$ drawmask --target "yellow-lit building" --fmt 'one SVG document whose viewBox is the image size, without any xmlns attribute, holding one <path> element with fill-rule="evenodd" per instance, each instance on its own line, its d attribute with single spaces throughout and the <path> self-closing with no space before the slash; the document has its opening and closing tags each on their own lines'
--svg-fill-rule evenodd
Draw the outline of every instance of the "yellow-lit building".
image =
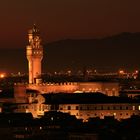
<svg viewBox="0 0 140 140">
<path fill-rule="evenodd" d="M 28 60 L 29 78 L 29 84 L 24 88 L 29 89 L 37 90 L 41 93 L 56 93 L 63 92 L 68 93 L 87 92 L 101 92 L 109 96 L 118 96 L 119 94 L 119 87 L 118 83 L 112 82 L 76 82 L 58 83 L 42 83 L 41 78 L 41 62 L 43 58 L 43 48 L 41 44 L 40 32 L 38 28 L 37 28 L 35 24 L 32 29 L 28 31 L 28 40 L 29 44 L 26 48 L 26 56 Z M 15 92 L 17 87 L 19 90 L 19 85 L 18 84 L 16 87 L 15 85 Z M 21 93 L 20 94 L 21 96 Z"/>
<path fill-rule="evenodd" d="M 53 94 L 39 95 L 35 98 L 34 102 L 30 103 L 23 104 L 19 104 L 17 110 L 16 108 L 15 112 L 31 112 L 33 116 L 33 117 L 37 118 L 43 116 L 45 112 L 50 111 L 58 111 L 68 113 L 71 115 L 75 115 L 77 119 L 83 119 L 83 121 L 87 121 L 90 118 L 98 117 L 102 119 L 106 116 L 113 116 L 114 118 L 119 120 L 129 118 L 133 115 L 140 115 L 140 103 L 134 100 L 129 98 L 113 97 L 109 97 L 99 93 L 91 94 L 93 93 L 85 93 L 81 94 L 77 93 L 78 94 Z"/>
</svg>

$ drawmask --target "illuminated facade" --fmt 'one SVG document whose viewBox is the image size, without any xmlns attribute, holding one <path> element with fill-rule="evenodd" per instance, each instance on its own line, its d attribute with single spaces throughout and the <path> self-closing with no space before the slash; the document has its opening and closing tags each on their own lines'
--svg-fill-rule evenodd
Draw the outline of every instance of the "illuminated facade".
<svg viewBox="0 0 140 140">
<path fill-rule="evenodd" d="M 32 89 L 40 91 L 40 93 L 44 94 L 49 93 L 61 93 L 59 92 L 68 93 L 85 93 L 92 92 L 92 93 L 96 92 L 100 92 L 106 95 L 111 96 L 119 96 L 119 84 L 116 82 L 69 82 L 65 83 L 45 83 L 39 84 L 33 85 L 35 84 L 29 85 L 28 85 L 27 89 Z"/>
<path fill-rule="evenodd" d="M 67 99 L 63 97 L 63 98 L 56 100 L 55 99 L 56 98 L 51 98 L 52 100 L 54 99 L 54 101 L 50 102 L 48 102 L 48 100 L 45 96 L 41 95 L 36 96 L 34 102 L 32 102 L 24 104 L 19 104 L 15 112 L 21 112 L 32 113 L 33 117 L 36 118 L 43 116 L 46 113 L 44 112 L 53 111 L 59 111 L 64 113 L 68 113 L 71 115 L 77 116 L 75 117 L 78 119 L 83 119 L 83 121 L 87 121 L 89 118 L 93 118 L 98 117 L 101 119 L 103 119 L 107 116 L 112 116 L 116 119 L 118 120 L 130 118 L 133 115 L 140 115 L 140 103 L 129 101 L 122 101 L 120 97 L 120 99 L 116 97 L 114 98 L 118 100 L 108 100 L 110 99 L 109 97 L 104 99 L 104 101 L 102 104 L 102 99 L 94 97 L 95 96 L 90 96 L 86 98 L 91 101 L 86 102 L 81 100 L 79 102 L 79 97 L 78 99 L 74 94 L 69 94 L 67 95 L 66 95 L 68 98 Z M 81 97 L 85 98 L 83 95 L 85 94 L 81 94 Z M 72 99 L 74 99 L 77 98 L 75 101 Z M 32 98 L 31 96 L 28 98 Z M 95 99 L 91 100 L 93 98 Z M 69 95 L 70 95 L 70 99 L 69 96 Z M 89 98 L 90 97 L 90 99 L 88 99 Z"/>
<path fill-rule="evenodd" d="M 35 24 L 32 29 L 28 31 L 28 34 L 29 44 L 26 48 L 26 54 L 28 61 L 29 77 L 29 84 L 33 84 L 39 81 L 41 74 L 41 62 L 43 58 L 43 48 L 41 44 L 40 32 L 39 31 L 37 27 L 36 26 Z"/>
</svg>

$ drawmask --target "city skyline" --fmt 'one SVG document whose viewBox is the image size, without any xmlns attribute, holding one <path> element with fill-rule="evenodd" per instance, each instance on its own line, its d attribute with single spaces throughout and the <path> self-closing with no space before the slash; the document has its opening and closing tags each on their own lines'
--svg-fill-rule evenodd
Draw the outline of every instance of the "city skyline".
<svg viewBox="0 0 140 140">
<path fill-rule="evenodd" d="M 1 0 L 0 9 L 0 16 L 1 20 L 0 25 L 0 128 L 1 130 L 0 135 L 1 139 L 32 139 L 36 140 L 40 139 L 44 140 L 48 139 L 55 140 L 91 139 L 98 140 L 115 139 L 113 140 L 123 139 L 127 140 L 132 139 L 140 139 L 140 129 L 139 125 L 140 121 L 140 17 L 140 0 L 76 0 L 12 0 Z"/>
<path fill-rule="evenodd" d="M 76 71 L 80 70 L 89 69 L 105 72 L 116 72 L 121 69 L 130 72 L 140 69 L 139 57 L 140 41 L 140 33 L 123 33 L 110 37 L 100 39 L 74 40 L 63 40 L 55 42 L 49 43 L 43 45 L 44 49 L 44 57 L 42 66 L 43 73 L 49 72 L 62 71 L 72 70 Z M 10 73 L 16 73 L 20 72 L 23 73 L 27 73 L 27 69 L 28 63 L 26 56 L 25 57 L 27 42 L 26 47 L 22 48 L 0 49 L 0 72 L 3 73 L 3 72 Z"/>
</svg>

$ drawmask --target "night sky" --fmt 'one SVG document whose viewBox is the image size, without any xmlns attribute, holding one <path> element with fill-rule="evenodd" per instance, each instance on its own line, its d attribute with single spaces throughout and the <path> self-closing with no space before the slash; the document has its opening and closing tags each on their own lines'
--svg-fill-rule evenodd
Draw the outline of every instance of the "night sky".
<svg viewBox="0 0 140 140">
<path fill-rule="evenodd" d="M 58 40 L 70 38 L 74 39 L 85 38 L 94 38 L 107 36 L 118 33 L 123 32 L 140 32 L 140 0 L 1 0 L 0 7 L 0 16 L 1 20 L 0 25 L 0 48 L 24 48 L 27 43 L 27 31 L 35 22 L 39 26 L 44 43 L 53 41 Z"/>
<path fill-rule="evenodd" d="M 27 61 L 24 50 L 23 57 L 19 59 L 18 55 L 16 55 L 16 52 L 9 51 L 8 53 L 3 53 L 1 50 L 3 48 L 8 49 L 21 48 L 25 50 L 26 46 L 28 43 L 27 31 L 32 27 L 34 23 L 38 26 L 41 32 L 41 36 L 44 44 L 49 43 L 60 40 L 67 39 L 85 39 L 102 38 L 122 33 L 123 32 L 140 32 L 140 0 L 1 0 L 0 6 L 0 68 L 0 72 L 2 71 L 15 72 L 19 71 L 28 72 Z M 107 57 L 106 62 L 101 60 L 105 60 L 106 56 L 100 55 L 100 60 L 98 54 L 95 53 L 96 56 L 84 62 L 81 67 L 88 65 L 86 62 L 92 61 L 94 66 L 96 67 L 96 63 L 100 67 L 104 67 L 103 64 L 108 67 L 113 67 L 117 65 L 117 68 L 121 67 L 124 64 L 130 68 L 128 65 L 132 60 L 133 68 L 140 66 L 139 61 L 139 54 L 130 57 L 126 54 L 125 50 L 129 49 L 124 49 L 124 54 L 129 57 L 125 58 L 122 52 L 122 58 L 119 57 L 119 51 L 115 58 L 115 52 L 107 51 L 112 54 L 113 58 Z M 54 55 L 55 49 L 51 51 L 47 50 L 46 60 L 45 61 L 45 73 L 49 68 L 54 71 L 59 62 L 60 68 L 64 68 L 60 65 L 62 64 L 66 67 L 72 64 L 82 63 L 85 59 L 82 61 L 78 61 L 82 59 L 77 57 L 79 60 L 69 59 L 69 61 L 64 61 L 56 62 L 58 57 L 63 60 L 67 58 L 61 58 L 65 52 L 62 54 L 58 54 Z M 140 48 L 134 52 L 139 52 Z M 96 49 L 91 51 L 96 52 Z M 88 53 L 83 55 L 88 56 Z M 112 60 L 112 64 L 111 62 L 107 60 Z M 83 54 L 85 51 L 83 48 Z M 125 60 L 124 62 L 121 60 Z"/>
</svg>

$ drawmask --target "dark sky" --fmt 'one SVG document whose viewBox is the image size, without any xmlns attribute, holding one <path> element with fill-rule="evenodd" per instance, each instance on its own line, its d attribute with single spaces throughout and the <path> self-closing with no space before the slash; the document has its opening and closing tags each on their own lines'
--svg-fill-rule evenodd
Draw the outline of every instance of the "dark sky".
<svg viewBox="0 0 140 140">
<path fill-rule="evenodd" d="M 0 48 L 5 48 L 9 47 L 11 48 L 15 47 L 24 48 L 27 43 L 27 31 L 35 22 L 39 26 L 44 42 L 47 42 L 69 38 L 94 38 L 106 36 L 123 32 L 140 32 L 140 0 L 1 0 L 0 5 Z"/>
</svg>

